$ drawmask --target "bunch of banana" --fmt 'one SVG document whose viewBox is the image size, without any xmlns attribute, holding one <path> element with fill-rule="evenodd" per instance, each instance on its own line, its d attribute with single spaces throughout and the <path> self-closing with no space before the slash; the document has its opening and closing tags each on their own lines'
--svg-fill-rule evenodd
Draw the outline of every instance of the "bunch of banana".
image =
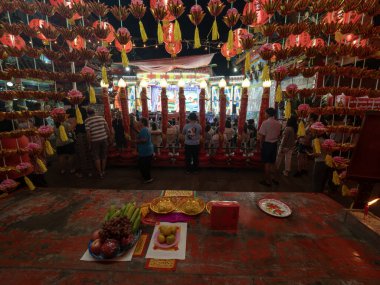
<svg viewBox="0 0 380 285">
<path fill-rule="evenodd" d="M 127 217 L 130 222 L 132 226 L 132 231 L 135 232 L 139 229 L 141 221 L 141 211 L 140 207 L 136 207 L 136 203 L 134 202 L 128 202 L 130 203 L 126 203 L 123 207 L 119 208 L 118 208 L 114 205 L 111 206 L 107 213 L 105 217 L 105 221 L 108 221 L 114 218 L 119 217 Z"/>
</svg>

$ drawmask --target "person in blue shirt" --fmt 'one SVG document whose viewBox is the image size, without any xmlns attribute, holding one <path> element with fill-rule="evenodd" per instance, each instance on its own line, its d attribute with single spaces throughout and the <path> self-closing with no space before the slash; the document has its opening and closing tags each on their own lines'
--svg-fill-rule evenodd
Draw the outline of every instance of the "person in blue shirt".
<svg viewBox="0 0 380 285">
<path fill-rule="evenodd" d="M 136 141 L 139 159 L 138 161 L 140 171 L 143 177 L 145 183 L 149 183 L 153 181 L 153 179 L 151 176 L 151 163 L 153 155 L 154 148 L 151 139 L 151 135 L 148 128 L 148 119 L 142 117 L 138 125 L 139 131 Z"/>
<path fill-rule="evenodd" d="M 185 125 L 183 129 L 183 134 L 185 137 L 185 151 L 186 169 L 186 173 L 189 174 L 198 170 L 199 160 L 200 137 L 201 131 L 201 126 L 197 121 L 197 117 L 196 113 L 192 112 L 189 116 L 189 120 L 190 122 Z"/>
</svg>

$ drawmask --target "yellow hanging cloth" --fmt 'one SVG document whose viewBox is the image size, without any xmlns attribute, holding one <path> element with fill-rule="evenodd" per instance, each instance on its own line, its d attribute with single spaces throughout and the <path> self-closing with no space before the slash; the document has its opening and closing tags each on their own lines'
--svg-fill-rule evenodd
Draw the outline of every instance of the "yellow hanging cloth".
<svg viewBox="0 0 380 285">
<path fill-rule="evenodd" d="M 140 19 L 139 24 L 140 32 L 142 41 L 145 43 L 148 40 L 146 32 L 143 24 L 141 20 Z"/>
<path fill-rule="evenodd" d="M 160 21 L 158 22 L 157 33 L 158 43 L 161 44 L 163 43 L 163 31 L 161 22 Z"/>
<path fill-rule="evenodd" d="M 282 100 L 282 93 L 281 84 L 279 83 L 276 90 L 275 97 L 275 101 L 276 103 L 280 103 Z"/>
<path fill-rule="evenodd" d="M 233 48 L 233 43 L 234 45 L 233 38 L 233 33 L 232 29 L 230 29 L 228 35 L 227 46 L 229 50 L 232 50 Z"/>
<path fill-rule="evenodd" d="M 270 79 L 269 68 L 267 64 L 265 65 L 264 66 L 262 73 L 262 81 L 269 81 Z"/>
<path fill-rule="evenodd" d="M 182 36 L 180 26 L 178 21 L 176 20 L 175 19 L 174 28 L 174 37 L 175 41 L 180 41 L 182 40 Z"/>
<path fill-rule="evenodd" d="M 24 176 L 24 180 L 29 189 L 30 190 L 32 191 L 36 189 L 36 188 L 31 180 L 26 176 Z"/>
<path fill-rule="evenodd" d="M 83 120 L 81 112 L 78 106 L 77 105 L 75 109 L 76 113 L 76 118 L 77 124 L 81 125 L 83 124 Z"/>
<path fill-rule="evenodd" d="M 250 54 L 249 50 L 247 53 L 246 51 L 245 62 L 245 72 L 248 73 L 251 71 L 250 55 Z"/>
<path fill-rule="evenodd" d="M 108 84 L 108 79 L 106 67 L 103 65 L 102 68 L 101 73 L 102 71 L 102 79 L 105 84 Z"/>
<path fill-rule="evenodd" d="M 321 154 L 321 149 L 320 140 L 317 138 L 316 137 L 313 141 L 314 149 L 316 154 Z"/>
<path fill-rule="evenodd" d="M 337 171 L 334 171 L 333 174 L 332 182 L 336 185 L 340 185 L 340 179 L 338 174 Z"/>
<path fill-rule="evenodd" d="M 341 190 L 342 192 L 342 196 L 349 196 L 350 195 L 350 191 L 348 187 L 345 185 L 343 185 Z"/>
<path fill-rule="evenodd" d="M 124 68 L 128 66 L 129 64 L 129 62 L 125 49 L 122 49 L 121 54 L 122 64 Z"/>
<path fill-rule="evenodd" d="M 285 105 L 285 109 L 284 114 L 285 119 L 289 119 L 291 116 L 291 101 L 289 100 L 287 100 Z"/>
<path fill-rule="evenodd" d="M 89 89 L 89 98 L 90 104 L 96 104 L 96 99 L 95 90 L 90 84 Z"/>
<path fill-rule="evenodd" d="M 62 142 L 66 142 L 68 139 L 65 129 L 65 127 L 61 124 L 59 127 L 59 132 L 60 138 Z"/>
<path fill-rule="evenodd" d="M 199 32 L 198 26 L 196 26 L 194 36 L 194 49 L 197 49 L 201 47 Z"/>
<path fill-rule="evenodd" d="M 214 40 L 218 40 L 219 38 L 218 26 L 217 25 L 216 17 L 215 16 L 214 21 L 212 27 L 212 38 L 213 42 Z"/>
<path fill-rule="evenodd" d="M 306 135 L 305 131 L 305 127 L 303 122 L 301 119 L 298 125 L 298 129 L 297 134 L 298 137 L 304 137 Z"/>
<path fill-rule="evenodd" d="M 332 156 L 328 154 L 329 155 L 326 155 L 325 159 L 325 163 L 328 167 L 332 168 L 333 166 L 333 160 Z"/>
<path fill-rule="evenodd" d="M 45 173 L 47 172 L 47 169 L 44 163 L 41 159 L 37 158 L 36 161 L 37 164 L 42 172 Z"/>
<path fill-rule="evenodd" d="M 49 156 L 54 154 L 54 150 L 51 145 L 50 141 L 46 140 L 45 141 L 45 151 L 48 156 L 49 154 Z"/>
</svg>

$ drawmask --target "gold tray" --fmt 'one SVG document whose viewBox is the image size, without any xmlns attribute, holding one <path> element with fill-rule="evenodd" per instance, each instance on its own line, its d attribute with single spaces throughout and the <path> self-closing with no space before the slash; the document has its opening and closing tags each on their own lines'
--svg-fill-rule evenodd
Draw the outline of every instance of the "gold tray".
<svg viewBox="0 0 380 285">
<path fill-rule="evenodd" d="M 173 204 L 173 199 L 172 199 L 168 197 L 159 197 L 154 199 L 153 199 L 149 206 L 150 210 L 151 210 L 155 213 L 160 214 L 166 214 L 176 210 L 176 207 L 174 203 Z"/>
<path fill-rule="evenodd" d="M 200 214 L 204 211 L 205 207 L 206 206 L 204 201 L 200 198 L 184 198 L 179 200 L 178 199 L 177 207 L 177 211 L 181 212 L 187 215 L 194 216 Z M 188 205 L 191 205 L 190 206 L 194 203 L 196 205 L 197 209 L 193 211 L 189 211 L 187 208 Z"/>
</svg>

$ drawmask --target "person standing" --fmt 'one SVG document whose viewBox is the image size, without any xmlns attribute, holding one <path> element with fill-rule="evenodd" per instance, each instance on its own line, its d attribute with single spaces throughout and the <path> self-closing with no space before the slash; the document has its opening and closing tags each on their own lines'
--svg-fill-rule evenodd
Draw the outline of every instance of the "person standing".
<svg viewBox="0 0 380 285">
<path fill-rule="evenodd" d="M 85 126 L 87 134 L 89 146 L 91 150 L 93 158 L 95 162 L 95 166 L 101 179 L 103 178 L 105 173 L 106 163 L 108 148 L 108 142 L 111 138 L 109 129 L 107 123 L 104 118 L 95 114 L 95 110 L 89 107 L 87 110 L 88 117 L 85 121 Z"/>
<path fill-rule="evenodd" d="M 298 130 L 297 118 L 293 116 L 288 119 L 285 129 L 284 129 L 276 160 L 276 167 L 279 172 L 283 160 L 285 160 L 285 169 L 283 172 L 283 176 L 288 176 L 291 170 L 292 155 L 295 147 L 297 130 Z"/>
<path fill-rule="evenodd" d="M 153 146 L 151 139 L 151 135 L 148 128 L 148 119 L 142 117 L 138 125 L 139 133 L 138 133 L 136 141 L 139 158 L 138 162 L 140 171 L 143 177 L 145 183 L 149 183 L 153 181 L 153 179 L 151 176 L 151 163 L 154 151 Z"/>
<path fill-rule="evenodd" d="M 199 162 L 199 155 L 200 141 L 201 127 L 199 123 L 197 123 L 197 117 L 196 113 L 192 112 L 189 116 L 189 123 L 186 124 L 183 129 L 183 134 L 185 137 L 185 151 L 186 169 L 186 173 L 189 174 L 198 170 Z"/>
<path fill-rule="evenodd" d="M 275 119 L 275 112 L 276 112 L 274 108 L 268 108 L 265 112 L 265 116 L 266 120 L 262 124 L 259 130 L 259 138 L 261 149 L 261 159 L 265 166 L 265 179 L 259 183 L 266 186 L 271 186 L 272 182 L 278 185 L 278 181 L 272 178 L 275 172 L 275 165 L 277 153 L 277 144 L 280 136 L 281 130 L 281 123 Z"/>
</svg>

